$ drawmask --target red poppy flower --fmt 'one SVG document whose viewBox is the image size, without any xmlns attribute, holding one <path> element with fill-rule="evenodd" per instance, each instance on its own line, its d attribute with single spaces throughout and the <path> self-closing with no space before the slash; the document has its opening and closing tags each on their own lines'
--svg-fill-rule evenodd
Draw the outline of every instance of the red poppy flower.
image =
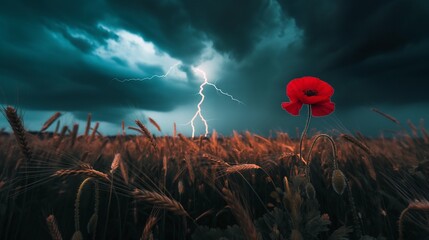
<svg viewBox="0 0 429 240">
<path fill-rule="evenodd" d="M 307 77 L 298 78 L 294 79 L 287 84 L 286 93 L 289 98 L 290 102 L 283 102 L 281 107 L 293 115 L 298 116 L 303 104 L 307 104 L 311 105 L 312 115 L 315 116 L 323 116 L 328 115 L 334 111 L 335 105 L 330 99 L 334 92 L 334 90 L 332 86 L 316 77 L 306 76 Z"/>
</svg>

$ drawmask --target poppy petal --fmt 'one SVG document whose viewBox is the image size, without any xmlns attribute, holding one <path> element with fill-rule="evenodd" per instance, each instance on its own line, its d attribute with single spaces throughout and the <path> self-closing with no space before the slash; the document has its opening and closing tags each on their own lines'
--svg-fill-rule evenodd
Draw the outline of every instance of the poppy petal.
<svg viewBox="0 0 429 240">
<path fill-rule="evenodd" d="M 312 115 L 317 117 L 324 116 L 328 115 L 333 112 L 335 108 L 335 104 L 334 103 L 329 101 L 327 101 L 320 103 L 311 105 L 312 109 Z"/>
<path fill-rule="evenodd" d="M 286 91 L 286 93 L 289 98 L 291 102 L 295 102 L 304 95 L 304 94 L 301 88 L 300 87 L 299 81 L 293 80 L 287 84 Z"/>
<path fill-rule="evenodd" d="M 302 107 L 303 103 L 299 102 L 283 102 L 281 105 L 283 109 L 290 113 L 291 114 L 296 116 L 299 115 L 300 110 Z"/>
<path fill-rule="evenodd" d="M 304 77 L 298 78 L 291 80 L 288 84 L 286 89 L 286 93 L 289 98 L 292 102 L 299 101 L 305 104 L 316 104 L 321 102 L 328 101 L 331 96 L 333 95 L 334 91 L 333 87 L 326 82 L 316 77 L 306 76 Z M 317 93 L 316 95 L 312 96 L 308 96 L 304 93 L 309 90 L 311 90 Z"/>
<path fill-rule="evenodd" d="M 333 87 L 326 82 L 320 80 L 317 86 L 316 85 L 316 90 L 320 96 L 327 96 L 331 97 L 334 93 L 334 91 Z"/>
</svg>

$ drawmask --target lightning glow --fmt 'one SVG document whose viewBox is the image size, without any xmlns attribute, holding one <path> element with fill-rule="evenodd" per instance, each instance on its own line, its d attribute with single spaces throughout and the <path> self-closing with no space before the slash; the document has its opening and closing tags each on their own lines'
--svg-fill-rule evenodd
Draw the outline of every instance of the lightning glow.
<svg viewBox="0 0 429 240">
<path fill-rule="evenodd" d="M 206 85 L 212 86 L 216 91 L 223 95 L 228 97 L 232 100 L 240 104 L 245 104 L 239 100 L 235 98 L 230 94 L 217 87 L 215 84 L 209 82 L 207 77 L 206 72 L 199 68 L 193 68 L 193 70 L 201 75 L 203 79 L 203 83 L 199 87 L 198 93 L 201 97 L 197 105 L 197 110 L 188 124 L 190 123 L 192 130 L 192 139 L 195 135 L 195 127 L 194 123 L 197 117 L 199 117 L 203 123 L 205 127 L 205 132 L 204 136 L 207 136 L 209 132 L 209 128 L 207 120 L 204 117 L 202 113 L 202 105 L 205 100 L 204 90 Z M 161 75 L 153 75 L 149 77 L 141 78 L 137 78 L 119 79 L 115 78 L 115 80 L 121 83 L 136 81 L 142 81 L 151 80 L 155 78 L 164 78 L 168 77 L 172 70 L 182 63 L 178 62 L 170 67 L 166 73 Z"/>
<path fill-rule="evenodd" d="M 207 120 L 204 117 L 201 112 L 201 106 L 205 100 L 205 96 L 203 92 L 204 90 L 204 86 L 207 85 L 214 87 L 217 91 L 224 95 L 228 97 L 232 100 L 237 102 L 241 104 L 243 104 L 241 101 L 235 98 L 231 95 L 225 92 L 224 92 L 214 84 L 209 82 L 208 81 L 207 77 L 205 72 L 199 68 L 194 68 L 195 71 L 202 75 L 204 82 L 200 85 L 200 89 L 198 93 L 201 97 L 200 101 L 197 105 L 197 110 L 192 118 L 190 122 L 192 129 L 192 139 L 195 135 L 195 129 L 194 122 L 198 115 L 199 116 L 205 127 L 205 132 L 204 136 L 206 137 L 209 133 Z"/>
</svg>

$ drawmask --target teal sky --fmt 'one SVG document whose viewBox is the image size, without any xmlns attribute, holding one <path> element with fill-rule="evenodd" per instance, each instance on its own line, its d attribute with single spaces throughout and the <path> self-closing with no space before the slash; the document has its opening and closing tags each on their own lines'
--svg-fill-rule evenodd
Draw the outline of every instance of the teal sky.
<svg viewBox="0 0 429 240">
<path fill-rule="evenodd" d="M 122 119 L 130 126 L 136 118 L 144 122 L 151 117 L 161 124 L 164 134 L 171 134 L 175 121 L 179 131 L 187 135 L 192 135 L 191 121 L 201 100 L 200 87 L 205 81 L 202 71 L 206 74 L 207 82 L 202 92 L 205 98 L 201 106 L 201 114 L 207 121 L 210 132 L 214 129 L 224 135 L 247 130 L 264 135 L 281 130 L 296 136 L 296 128 L 302 129 L 306 116 L 294 117 L 281 109 L 280 103 L 287 100 L 285 93 L 286 85 L 291 79 L 307 75 L 316 76 L 330 83 L 335 89 L 333 100 L 337 107 L 335 113 L 327 117 L 314 119 L 312 127 L 322 131 L 361 132 L 373 136 L 402 129 L 373 112 L 370 108 L 377 108 L 399 119 L 405 127 L 408 119 L 418 125 L 421 119 L 429 120 L 429 80 L 426 72 L 429 65 L 429 2 L 422 0 L 343 1 L 335 0 L 320 1 L 278 0 L 199 1 L 195 0 L 105 0 L 85 1 L 5 0 L 0 9 L 0 104 L 17 106 L 23 113 L 26 127 L 31 130 L 39 130 L 45 120 L 56 111 L 62 112 L 61 124 L 81 123 L 81 132 L 88 113 L 92 113 L 93 121 L 100 121 L 100 131 L 106 134 L 118 134 Z M 204 125 L 198 115 L 195 119 L 195 135 L 204 134 Z M 0 118 L 0 128 L 9 126 L 4 118 Z M 215 90 L 213 83 L 224 92 Z"/>
</svg>

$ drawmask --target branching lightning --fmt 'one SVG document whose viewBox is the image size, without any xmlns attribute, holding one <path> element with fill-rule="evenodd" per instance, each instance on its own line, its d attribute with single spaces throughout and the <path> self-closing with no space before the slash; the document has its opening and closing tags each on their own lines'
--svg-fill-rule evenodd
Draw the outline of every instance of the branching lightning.
<svg viewBox="0 0 429 240">
<path fill-rule="evenodd" d="M 206 85 L 212 86 L 215 90 L 221 94 L 230 98 L 231 100 L 241 104 L 245 104 L 239 100 L 235 98 L 230 94 L 225 92 L 214 84 L 209 82 L 205 71 L 204 71 L 199 68 L 193 68 L 193 70 L 200 74 L 203 78 L 203 83 L 199 86 L 199 90 L 198 94 L 201 96 L 200 100 L 197 105 L 197 110 L 188 124 L 190 123 L 192 130 L 192 139 L 195 135 L 195 127 L 194 122 L 198 116 L 203 123 L 205 127 L 205 132 L 204 136 L 207 136 L 209 132 L 209 127 L 207 121 L 204 117 L 202 113 L 202 107 L 201 107 L 205 100 L 204 89 Z M 121 80 L 117 78 L 113 79 L 121 83 L 136 81 L 142 81 L 151 80 L 155 78 L 166 78 L 171 72 L 176 67 L 182 63 L 178 62 L 170 67 L 166 73 L 162 75 L 153 75 L 149 77 L 141 78 L 130 78 Z"/>
<path fill-rule="evenodd" d="M 165 74 L 161 75 L 153 75 L 149 77 L 141 78 L 130 78 L 121 80 L 116 78 L 113 80 L 115 80 L 122 83 L 126 82 L 137 81 L 142 81 L 151 80 L 155 78 L 165 78 L 170 74 L 172 70 L 180 64 L 180 62 L 178 62 L 170 67 L 169 69 Z"/>
<path fill-rule="evenodd" d="M 190 122 L 192 129 L 192 139 L 195 135 L 195 129 L 194 122 L 197 116 L 199 116 L 205 127 L 205 132 L 204 136 L 207 136 L 209 132 L 208 129 L 208 124 L 206 120 L 203 116 L 201 112 L 201 106 L 205 100 L 205 96 L 203 92 L 204 90 L 204 86 L 207 85 L 214 87 L 217 91 L 224 95 L 229 97 L 232 100 L 237 102 L 241 104 L 243 104 L 242 102 L 235 98 L 231 95 L 225 92 L 218 88 L 215 84 L 208 82 L 208 80 L 205 72 L 199 68 L 194 68 L 194 70 L 203 76 L 203 82 L 200 86 L 199 95 L 202 97 L 197 105 L 197 110 Z"/>
</svg>

